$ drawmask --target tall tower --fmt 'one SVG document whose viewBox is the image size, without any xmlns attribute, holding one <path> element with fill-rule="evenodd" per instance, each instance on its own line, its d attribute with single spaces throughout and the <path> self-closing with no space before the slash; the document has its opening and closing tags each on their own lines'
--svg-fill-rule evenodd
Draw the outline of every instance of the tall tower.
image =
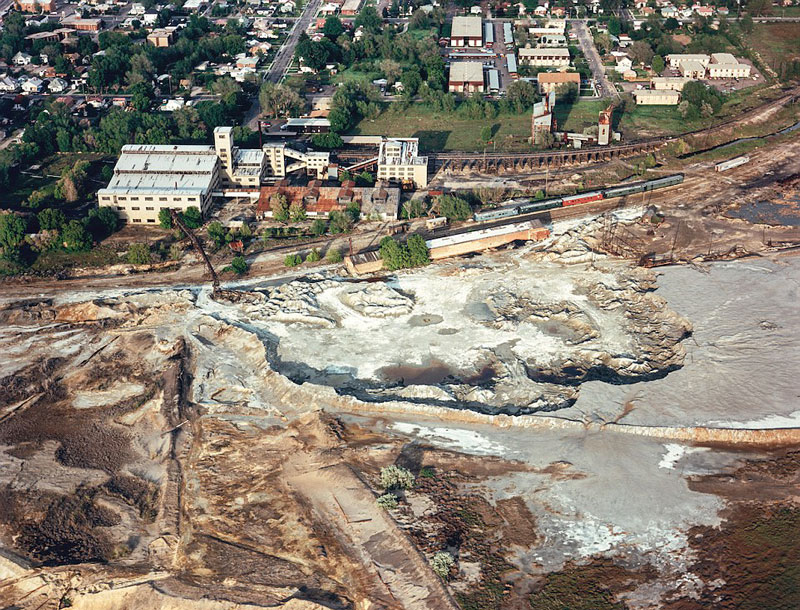
<svg viewBox="0 0 800 610">
<path fill-rule="evenodd" d="M 610 105 L 609 107 L 599 112 L 598 139 L 598 145 L 604 146 L 609 145 L 610 141 L 611 124 L 611 120 L 613 109 L 613 105 Z"/>
<path fill-rule="evenodd" d="M 228 126 L 219 126 L 214 129 L 214 138 L 216 154 L 222 162 L 225 173 L 229 179 L 232 174 L 233 169 L 232 165 L 233 143 L 232 127 Z"/>
</svg>

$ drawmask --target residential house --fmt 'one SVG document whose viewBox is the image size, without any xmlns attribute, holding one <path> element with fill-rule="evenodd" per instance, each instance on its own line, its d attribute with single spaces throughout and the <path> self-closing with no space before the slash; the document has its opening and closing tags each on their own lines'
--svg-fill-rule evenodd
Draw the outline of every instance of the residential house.
<svg viewBox="0 0 800 610">
<path fill-rule="evenodd" d="M 31 94 L 37 94 L 42 92 L 45 85 L 44 81 L 36 77 L 31 78 L 26 80 L 22 84 L 22 88 L 23 92 Z"/>
<path fill-rule="evenodd" d="M 69 82 L 62 78 L 57 77 L 50 80 L 48 86 L 48 90 L 53 93 L 61 93 L 65 91 L 69 88 Z"/>
<path fill-rule="evenodd" d="M 19 66 L 26 66 L 30 64 L 32 60 L 31 55 L 20 51 L 15 54 L 12 59 L 12 64 Z"/>
<path fill-rule="evenodd" d="M 19 82 L 14 78 L 10 76 L 7 75 L 0 77 L 0 91 L 9 93 L 12 92 L 16 92 L 19 88 Z"/>
</svg>

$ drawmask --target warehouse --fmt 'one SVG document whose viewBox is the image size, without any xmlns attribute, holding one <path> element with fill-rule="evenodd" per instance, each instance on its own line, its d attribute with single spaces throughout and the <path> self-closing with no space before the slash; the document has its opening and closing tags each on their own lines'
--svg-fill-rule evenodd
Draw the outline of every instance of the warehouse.
<svg viewBox="0 0 800 610">
<path fill-rule="evenodd" d="M 483 65 L 479 62 L 466 62 L 455 62 L 451 64 L 448 88 L 449 92 L 467 93 L 484 91 L 484 82 Z"/>
<path fill-rule="evenodd" d="M 465 46 L 480 47 L 483 43 L 483 29 L 481 16 L 454 16 L 452 24 L 450 42 L 450 46 L 457 47 L 467 47 Z"/>
<path fill-rule="evenodd" d="M 557 91 L 559 86 L 566 86 L 573 83 L 580 87 L 580 74 L 576 72 L 557 72 L 553 73 L 538 73 L 537 78 L 539 93 L 541 94 L 548 93 L 552 91 Z"/>
<path fill-rule="evenodd" d="M 485 46 L 491 48 L 494 43 L 494 24 L 487 21 L 484 25 L 484 32 Z"/>
<path fill-rule="evenodd" d="M 528 65 L 554 67 L 568 67 L 570 64 L 570 56 L 568 48 L 525 48 L 518 51 L 519 59 L 522 64 Z"/>
<path fill-rule="evenodd" d="M 183 210 L 193 206 L 206 213 L 211 204 L 212 194 L 221 181 L 220 161 L 213 146 L 139 145 L 124 145 L 108 187 L 98 190 L 98 206 L 115 208 L 123 221 L 139 224 L 157 224 L 159 211 L 163 208 L 175 208 Z"/>
<path fill-rule="evenodd" d="M 680 92 L 672 90 L 651 90 L 645 89 L 632 92 L 637 105 L 677 105 L 680 100 Z"/>
</svg>

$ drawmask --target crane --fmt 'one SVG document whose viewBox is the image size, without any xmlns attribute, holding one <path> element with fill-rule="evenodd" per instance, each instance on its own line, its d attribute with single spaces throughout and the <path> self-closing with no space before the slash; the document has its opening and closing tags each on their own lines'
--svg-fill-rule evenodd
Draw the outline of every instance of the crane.
<svg viewBox="0 0 800 610">
<path fill-rule="evenodd" d="M 170 212 L 173 223 L 185 234 L 187 235 L 193 246 L 205 264 L 209 272 L 212 279 L 212 296 L 218 295 L 220 291 L 220 284 L 218 276 L 215 271 L 199 240 L 196 236 L 184 223 L 177 209 L 170 208 Z"/>
</svg>

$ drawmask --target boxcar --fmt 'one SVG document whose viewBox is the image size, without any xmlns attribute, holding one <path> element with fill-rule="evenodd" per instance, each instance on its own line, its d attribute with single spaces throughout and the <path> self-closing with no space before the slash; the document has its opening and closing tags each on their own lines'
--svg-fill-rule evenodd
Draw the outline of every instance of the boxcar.
<svg viewBox="0 0 800 610">
<path fill-rule="evenodd" d="M 684 178 L 683 174 L 678 174 L 645 182 L 645 189 L 649 191 L 660 188 L 662 188 L 679 184 L 683 182 Z"/>
</svg>

